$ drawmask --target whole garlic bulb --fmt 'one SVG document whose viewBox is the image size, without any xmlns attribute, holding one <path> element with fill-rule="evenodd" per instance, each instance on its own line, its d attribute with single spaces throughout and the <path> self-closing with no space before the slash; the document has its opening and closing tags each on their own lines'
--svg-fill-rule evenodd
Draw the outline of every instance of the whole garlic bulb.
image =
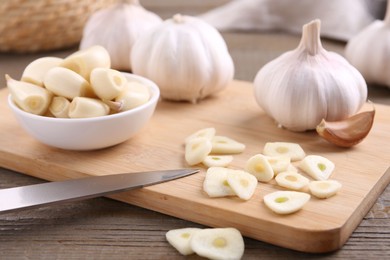
<svg viewBox="0 0 390 260">
<path fill-rule="evenodd" d="M 232 81 L 234 74 L 234 65 L 224 40 L 218 31 L 213 27 L 199 19 L 194 17 L 177 14 L 172 19 L 168 19 L 160 25 L 155 27 L 140 38 L 133 47 L 131 58 L 134 73 L 149 78 L 159 86 L 162 98 L 179 101 L 180 100 L 196 102 L 197 101 L 222 90 Z"/>
<path fill-rule="evenodd" d="M 355 114 L 365 102 L 367 97 L 367 86 L 362 75 L 339 54 L 325 50 L 322 46 L 320 38 L 320 20 L 315 20 L 303 26 L 303 31 L 300 43 L 296 49 L 283 54 L 260 69 L 254 80 L 254 90 L 256 101 L 265 111 L 269 115 L 285 128 L 295 131 L 303 131 L 313 129 L 324 119 L 331 121 L 341 120 Z"/>
<path fill-rule="evenodd" d="M 348 41 L 345 52 L 346 57 L 352 65 L 356 67 L 362 74 L 365 79 L 368 83 L 373 83 L 385 86 L 390 87 L 390 0 L 389 0 L 387 6 L 386 15 L 384 21 L 377 20 L 372 23 L 355 36 Z"/>
<path fill-rule="evenodd" d="M 84 49 L 96 45 L 100 45 L 106 48 L 110 55 L 113 69 L 131 71 L 132 68 L 129 56 L 133 46 L 138 37 L 154 26 L 159 24 L 163 21 L 159 16 L 145 9 L 140 5 L 138 0 L 124 0 L 111 7 L 98 11 L 90 17 L 85 26 L 82 39 L 80 45 L 80 49 Z"/>
</svg>

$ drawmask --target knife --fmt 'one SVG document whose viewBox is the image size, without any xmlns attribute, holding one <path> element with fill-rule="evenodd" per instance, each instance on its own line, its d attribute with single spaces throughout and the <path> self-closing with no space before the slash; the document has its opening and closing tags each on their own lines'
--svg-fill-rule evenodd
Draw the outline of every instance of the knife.
<svg viewBox="0 0 390 260">
<path fill-rule="evenodd" d="M 142 172 L 127 173 L 108 175 L 88 177 L 63 181 L 51 182 L 25 186 L 4 189 L 0 189 L 0 213 L 15 211 L 30 208 L 35 208 L 48 205 L 80 200 L 87 199 L 130 190 L 156 184 L 183 177 L 199 172 L 199 169 L 178 169 L 176 170 L 170 170 Z"/>
</svg>

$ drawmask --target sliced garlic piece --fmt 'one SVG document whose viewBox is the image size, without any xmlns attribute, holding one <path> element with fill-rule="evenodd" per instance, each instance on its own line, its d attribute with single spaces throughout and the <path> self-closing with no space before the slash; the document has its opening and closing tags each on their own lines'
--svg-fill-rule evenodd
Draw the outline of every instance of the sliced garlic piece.
<svg viewBox="0 0 390 260">
<path fill-rule="evenodd" d="M 295 191 L 278 191 L 271 193 L 264 196 L 264 202 L 269 209 L 278 214 L 290 214 L 299 210 L 308 202 L 311 196 L 307 193 Z"/>
<path fill-rule="evenodd" d="M 290 165 L 291 165 L 291 161 L 290 157 L 286 156 L 266 156 L 266 158 L 270 164 L 273 170 L 275 175 L 276 175 L 281 172 L 287 171 Z"/>
<path fill-rule="evenodd" d="M 296 190 L 300 190 L 307 186 L 310 182 L 309 179 L 300 174 L 296 172 L 280 172 L 275 178 L 276 181 L 279 186 L 289 189 Z"/>
<path fill-rule="evenodd" d="M 230 170 L 227 175 L 227 181 L 229 185 L 237 196 L 242 199 L 245 200 L 249 200 L 253 195 L 257 186 L 258 182 L 255 176 L 247 172 L 239 170 Z"/>
<path fill-rule="evenodd" d="M 149 100 L 151 95 L 149 91 L 148 87 L 143 84 L 136 82 L 128 82 L 124 87 L 124 88 L 121 92 L 115 99 L 116 102 L 120 102 L 121 104 L 121 111 L 124 111 L 132 109 L 141 105 L 145 103 Z"/>
<path fill-rule="evenodd" d="M 64 97 L 58 96 L 56 96 L 52 98 L 52 101 L 49 107 L 49 110 L 52 115 L 57 118 L 69 118 L 69 113 L 70 101 Z"/>
<path fill-rule="evenodd" d="M 316 180 L 326 180 L 329 178 L 333 171 L 335 167 L 334 163 L 328 159 L 322 156 L 316 155 L 308 155 L 302 160 L 298 166 L 299 168 Z"/>
<path fill-rule="evenodd" d="M 235 154 L 243 152 L 245 148 L 245 145 L 225 136 L 214 136 L 212 139 L 212 144 L 213 148 L 212 149 L 212 153 L 219 154 Z"/>
<path fill-rule="evenodd" d="M 332 180 L 325 180 L 323 181 L 313 181 L 309 183 L 309 189 L 312 195 L 313 195 L 318 198 L 324 199 L 333 196 L 341 189 L 342 185 L 338 181 Z"/>
<path fill-rule="evenodd" d="M 216 133 L 216 129 L 212 127 L 208 128 L 201 129 L 192 134 L 185 139 L 185 143 L 187 143 L 194 138 L 200 137 L 204 137 L 210 139 L 210 140 L 214 137 Z"/>
<path fill-rule="evenodd" d="M 100 100 L 91 98 L 83 97 L 75 97 L 70 104 L 69 109 L 69 117 L 72 118 L 87 118 L 108 115 L 108 114 L 110 110 L 108 106 L 103 102 Z"/>
<path fill-rule="evenodd" d="M 59 65 L 63 60 L 63 59 L 55 57 L 43 57 L 35 60 L 28 64 L 24 70 L 21 79 L 21 81 L 28 82 L 42 87 L 44 86 L 43 81 L 44 77 L 48 71 L 52 68 L 59 66 Z"/>
<path fill-rule="evenodd" d="M 89 83 L 82 77 L 78 74 L 71 70 L 61 67 L 56 67 L 49 70 L 46 74 L 44 80 L 44 84 L 46 88 L 58 96 L 62 96 L 69 99 L 72 99 L 79 96 L 80 97 L 86 96 L 91 97 L 93 96 L 93 92 L 91 87 Z"/>
<path fill-rule="evenodd" d="M 183 229 L 179 229 L 169 230 L 166 234 L 166 238 L 169 243 L 170 244 L 178 251 L 183 255 L 189 255 L 194 253 L 194 251 L 192 250 L 190 241 L 195 233 L 201 230 L 200 228 L 181 228 Z"/>
<path fill-rule="evenodd" d="M 212 167 L 207 170 L 205 179 L 203 185 L 203 190 L 211 197 L 219 197 L 232 196 L 236 195 L 235 193 L 230 186 L 227 181 L 227 177 L 229 170 L 229 169 L 221 167 Z"/>
<path fill-rule="evenodd" d="M 266 143 L 263 150 L 263 154 L 269 156 L 286 156 L 291 158 L 291 161 L 296 161 L 301 160 L 305 157 L 305 153 L 301 146 L 299 144 L 286 142 L 269 142 L 267 143 Z"/>
<path fill-rule="evenodd" d="M 229 165 L 232 161 L 233 160 L 233 156 L 229 155 L 209 155 L 204 159 L 202 163 L 206 166 L 209 167 L 225 167 Z"/>
<path fill-rule="evenodd" d="M 26 82 L 20 81 L 13 79 L 8 75 L 5 75 L 7 86 L 11 94 L 12 99 L 18 107 L 19 107 L 23 110 L 29 113 L 40 115 L 45 114 L 51 101 L 52 95 L 48 90 L 39 86 Z"/>
<path fill-rule="evenodd" d="M 267 182 L 271 180 L 274 176 L 274 172 L 271 166 L 271 165 L 265 156 L 261 154 L 258 154 L 253 156 L 247 161 L 245 166 L 245 170 L 256 177 L 258 181 L 265 182 Z"/>
<path fill-rule="evenodd" d="M 96 68 L 110 68 L 111 64 L 110 58 L 109 54 L 106 49 L 101 46 L 96 45 L 86 49 L 82 49 L 72 54 L 64 59 L 60 66 L 67 68 L 75 72 L 80 75 L 84 78 L 89 81 L 91 71 Z"/>
<path fill-rule="evenodd" d="M 200 256 L 210 259 L 222 260 L 237 259 L 241 259 L 243 255 L 245 247 L 243 238 L 241 234 L 237 229 L 233 228 L 211 228 L 209 229 L 203 229 L 199 231 L 194 234 L 191 240 L 191 246 L 195 253 L 196 253 Z"/>
<path fill-rule="evenodd" d="M 212 145 L 209 139 L 201 137 L 192 140 L 188 143 L 186 144 L 185 149 L 185 159 L 188 164 L 190 166 L 198 164 L 204 161 L 204 159 L 208 156 L 211 151 L 212 147 Z"/>
<path fill-rule="evenodd" d="M 90 80 L 91 86 L 95 93 L 100 99 L 105 100 L 111 100 L 115 98 L 120 94 L 127 82 L 127 79 L 119 71 L 107 68 L 96 68 L 92 70 L 90 76 Z"/>
</svg>

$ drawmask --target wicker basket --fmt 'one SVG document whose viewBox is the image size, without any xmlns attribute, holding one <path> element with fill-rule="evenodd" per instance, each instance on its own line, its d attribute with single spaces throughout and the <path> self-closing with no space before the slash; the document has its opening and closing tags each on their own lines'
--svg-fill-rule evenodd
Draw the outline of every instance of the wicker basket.
<svg viewBox="0 0 390 260">
<path fill-rule="evenodd" d="M 84 26 L 89 16 L 99 9 L 104 8 L 116 2 L 118 0 L 2 0 L 0 6 L 0 52 L 13 52 L 26 53 L 55 50 L 69 47 L 77 45 L 81 39 Z"/>
</svg>

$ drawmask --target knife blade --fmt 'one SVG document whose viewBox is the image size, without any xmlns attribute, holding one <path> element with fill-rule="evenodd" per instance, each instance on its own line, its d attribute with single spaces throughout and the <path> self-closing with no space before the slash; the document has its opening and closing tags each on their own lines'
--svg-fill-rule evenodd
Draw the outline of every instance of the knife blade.
<svg viewBox="0 0 390 260">
<path fill-rule="evenodd" d="M 115 174 L 109 175 L 95 176 L 69 180 L 44 183 L 10 188 L 0 190 L 0 213 L 15 211 L 30 208 L 35 208 L 48 205 L 92 198 L 130 190 L 164 182 L 180 178 L 199 172 L 199 169 L 179 169 L 175 170 L 169 170 Z"/>
</svg>

